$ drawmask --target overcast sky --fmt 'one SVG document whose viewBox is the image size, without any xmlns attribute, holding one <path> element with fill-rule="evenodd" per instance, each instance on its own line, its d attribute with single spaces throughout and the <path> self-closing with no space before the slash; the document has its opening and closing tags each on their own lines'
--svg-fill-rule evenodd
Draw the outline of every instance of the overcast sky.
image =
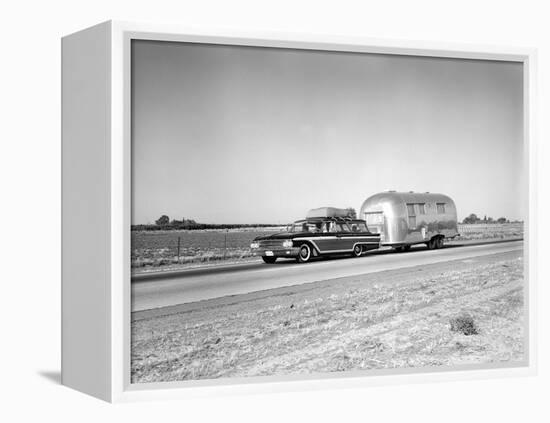
<svg viewBox="0 0 550 423">
<path fill-rule="evenodd" d="M 521 190 L 523 179 L 522 65 L 517 63 L 243 47 L 145 41 L 134 41 L 132 51 L 132 168 L 133 224 L 154 222 L 162 213 L 179 220 L 183 217 L 211 223 L 284 223 L 304 217 L 309 208 L 328 206 L 360 208 L 362 201 L 372 194 L 389 189 L 440 192 L 455 199 L 460 220 L 469 213 L 514 219 L 525 218 L 525 200 Z"/>
</svg>

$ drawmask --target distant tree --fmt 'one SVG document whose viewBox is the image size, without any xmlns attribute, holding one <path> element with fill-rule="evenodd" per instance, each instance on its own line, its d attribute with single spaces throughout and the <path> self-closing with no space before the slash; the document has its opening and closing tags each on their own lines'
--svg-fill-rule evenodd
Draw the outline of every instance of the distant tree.
<svg viewBox="0 0 550 423">
<path fill-rule="evenodd" d="M 357 214 L 356 210 L 352 207 L 348 207 L 347 209 L 346 207 L 347 215 L 347 216 L 353 219 L 355 219 L 357 218 Z"/>
<path fill-rule="evenodd" d="M 502 224 L 503 223 L 508 223 L 508 221 L 505 217 L 501 217 L 497 219 L 497 222 Z"/>
<path fill-rule="evenodd" d="M 191 219 L 185 219 L 182 225 L 184 229 L 197 229 L 201 227 L 203 225 L 197 223 L 195 220 Z"/>
<path fill-rule="evenodd" d="M 168 216 L 166 215 L 162 215 L 159 219 L 155 221 L 155 224 L 158 226 L 164 226 L 169 224 L 170 222 L 170 220 Z"/>
<path fill-rule="evenodd" d="M 480 220 L 476 214 L 473 213 L 463 219 L 463 224 L 474 224 L 479 222 Z"/>
<path fill-rule="evenodd" d="M 175 219 L 171 221 L 170 224 L 170 225 L 175 226 L 180 225 L 184 222 L 176 220 Z"/>
</svg>

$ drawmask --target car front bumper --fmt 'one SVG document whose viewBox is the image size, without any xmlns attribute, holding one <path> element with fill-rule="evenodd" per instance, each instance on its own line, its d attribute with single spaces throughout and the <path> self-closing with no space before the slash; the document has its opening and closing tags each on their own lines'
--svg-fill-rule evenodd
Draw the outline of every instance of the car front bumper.
<svg viewBox="0 0 550 423">
<path fill-rule="evenodd" d="M 275 249 L 263 248 L 254 249 L 253 252 L 256 256 L 275 257 L 280 258 L 284 257 L 293 258 L 298 257 L 299 253 L 299 248 L 295 247 L 291 247 L 289 248 L 279 248 Z"/>
</svg>

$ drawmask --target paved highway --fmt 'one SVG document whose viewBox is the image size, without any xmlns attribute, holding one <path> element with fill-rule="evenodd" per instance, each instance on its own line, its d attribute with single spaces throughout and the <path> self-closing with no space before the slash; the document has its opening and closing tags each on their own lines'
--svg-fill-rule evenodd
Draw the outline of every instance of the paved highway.
<svg viewBox="0 0 550 423">
<path fill-rule="evenodd" d="M 273 265 L 261 264 L 248 264 L 182 271 L 171 275 L 160 275 L 153 277 L 135 277 L 132 282 L 132 311 L 139 311 L 188 303 L 231 295 L 244 294 L 250 292 L 344 277 L 353 276 L 401 268 L 470 258 L 479 256 L 496 254 L 524 249 L 522 241 L 462 246 L 451 246 L 438 250 L 428 250 L 424 248 L 417 248 L 405 253 L 399 253 L 380 251 L 369 253 L 360 258 L 344 258 L 316 261 L 304 264 L 298 264 L 292 261 L 280 261 Z"/>
</svg>

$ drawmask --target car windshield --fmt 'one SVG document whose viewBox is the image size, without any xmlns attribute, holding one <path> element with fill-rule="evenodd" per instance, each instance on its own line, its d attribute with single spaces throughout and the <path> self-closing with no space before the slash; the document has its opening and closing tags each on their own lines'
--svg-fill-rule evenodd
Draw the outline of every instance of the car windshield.
<svg viewBox="0 0 550 423">
<path fill-rule="evenodd" d="M 290 232 L 298 232 L 296 233 L 303 232 L 318 233 L 322 231 L 322 222 L 316 222 L 298 221 L 291 225 L 289 229 Z"/>
</svg>

